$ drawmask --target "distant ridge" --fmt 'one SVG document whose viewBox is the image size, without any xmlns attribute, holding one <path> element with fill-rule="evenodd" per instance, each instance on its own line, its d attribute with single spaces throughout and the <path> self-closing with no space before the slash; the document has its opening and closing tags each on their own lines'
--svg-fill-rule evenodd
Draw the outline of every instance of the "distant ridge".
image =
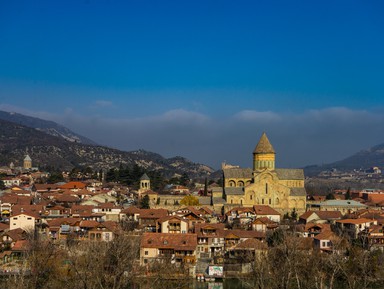
<svg viewBox="0 0 384 289">
<path fill-rule="evenodd" d="M 52 121 L 44 120 L 39 118 L 28 116 L 21 114 L 13 112 L 0 111 L 0 119 L 15 123 L 41 131 L 53 136 L 60 137 L 68 141 L 73 142 L 91 145 L 97 145 L 97 143 L 85 137 L 75 133 L 67 128 Z"/>
<path fill-rule="evenodd" d="M 355 169 L 361 169 L 365 170 L 376 166 L 384 170 L 384 144 L 379 144 L 369 149 L 360 151 L 353 155 L 342 160 L 334 162 L 329 164 L 321 165 L 308 166 L 304 168 L 306 175 L 310 176 L 315 175 L 323 171 L 334 169 L 341 171 L 351 171 Z"/>
<path fill-rule="evenodd" d="M 145 169 L 150 170 L 161 170 L 164 175 L 168 177 L 178 174 L 186 173 L 192 178 L 208 176 L 214 170 L 206 165 L 194 163 L 182 157 L 176 157 L 167 159 L 158 154 L 142 150 L 127 152 L 102 146 L 82 144 L 75 142 L 71 142 L 61 137 L 53 136 L 42 131 L 15 123 L 0 119 L 0 166 L 8 165 L 12 162 L 17 166 L 21 164 L 25 154 L 29 154 L 33 161 L 33 166 L 48 167 L 48 166 L 63 170 L 70 170 L 75 167 L 90 167 L 94 169 L 102 169 L 117 168 L 121 165 L 126 166 L 132 166 L 136 164 Z"/>
</svg>

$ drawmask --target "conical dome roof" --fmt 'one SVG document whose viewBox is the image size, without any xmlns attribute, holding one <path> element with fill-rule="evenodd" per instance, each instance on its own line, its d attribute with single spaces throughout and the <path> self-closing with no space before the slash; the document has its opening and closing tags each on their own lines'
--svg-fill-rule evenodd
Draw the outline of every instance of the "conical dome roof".
<svg viewBox="0 0 384 289">
<path fill-rule="evenodd" d="M 144 173 L 140 179 L 141 180 L 150 180 L 150 179 L 146 173 Z"/>
<path fill-rule="evenodd" d="M 264 132 L 261 137 L 258 143 L 255 148 L 253 153 L 256 154 L 262 154 L 271 153 L 275 153 L 275 151 L 268 138 L 265 132 Z"/>
</svg>

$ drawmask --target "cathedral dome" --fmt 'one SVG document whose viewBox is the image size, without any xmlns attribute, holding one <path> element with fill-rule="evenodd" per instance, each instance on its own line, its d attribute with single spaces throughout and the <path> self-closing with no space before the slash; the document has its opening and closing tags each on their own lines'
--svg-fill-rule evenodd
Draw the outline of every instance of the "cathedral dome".
<svg viewBox="0 0 384 289">
<path fill-rule="evenodd" d="M 258 143 L 255 148 L 253 153 L 256 154 L 268 154 L 272 153 L 275 154 L 275 151 L 268 138 L 265 132 L 264 132 L 261 137 Z"/>
</svg>

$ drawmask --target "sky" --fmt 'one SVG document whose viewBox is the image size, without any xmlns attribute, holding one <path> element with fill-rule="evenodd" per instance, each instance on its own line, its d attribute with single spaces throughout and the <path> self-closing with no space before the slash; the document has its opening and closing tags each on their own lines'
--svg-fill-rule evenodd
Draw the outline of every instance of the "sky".
<svg viewBox="0 0 384 289">
<path fill-rule="evenodd" d="M 230 1 L 224 0 L 165 1 L 134 0 L 128 1 L 99 0 L 53 1 L 0 1 L 0 110 L 11 111 L 55 121 L 103 145 L 128 151 L 142 149 L 158 153 L 166 157 L 181 156 L 219 169 L 222 162 L 248 167 L 252 167 L 252 152 L 264 130 L 275 148 L 277 167 L 301 167 L 314 164 L 322 164 L 340 160 L 362 150 L 384 142 L 384 1 L 372 1 Z"/>
</svg>

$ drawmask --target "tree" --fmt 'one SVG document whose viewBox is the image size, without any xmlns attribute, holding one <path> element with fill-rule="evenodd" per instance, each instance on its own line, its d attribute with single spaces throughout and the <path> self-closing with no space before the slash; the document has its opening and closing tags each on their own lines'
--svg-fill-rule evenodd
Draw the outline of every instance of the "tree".
<svg viewBox="0 0 384 289">
<path fill-rule="evenodd" d="M 295 221 L 296 221 L 298 216 L 297 212 L 295 208 L 293 208 L 293 210 L 291 212 L 291 219 Z"/>
<path fill-rule="evenodd" d="M 199 201 L 197 197 L 190 195 L 188 195 L 184 197 L 180 202 L 181 205 L 188 206 L 194 206 L 199 205 Z"/>
<path fill-rule="evenodd" d="M 64 178 L 61 172 L 52 172 L 48 178 L 47 181 L 48 184 L 53 184 L 55 183 L 64 181 Z"/>
<path fill-rule="evenodd" d="M 190 180 L 190 179 L 187 173 L 183 173 L 180 179 L 180 185 L 185 186 L 187 186 L 189 184 Z"/>
<path fill-rule="evenodd" d="M 4 190 L 6 188 L 4 182 L 5 181 L 0 180 L 0 190 Z"/>
<path fill-rule="evenodd" d="M 334 200 L 335 198 L 334 194 L 332 193 L 328 193 L 326 196 L 326 200 Z"/>
<path fill-rule="evenodd" d="M 346 200 L 351 200 L 352 197 L 351 196 L 350 187 L 348 187 L 345 197 Z"/>
<path fill-rule="evenodd" d="M 145 196 L 141 199 L 140 206 L 141 209 L 149 209 L 150 207 L 149 203 L 150 199 L 149 201 L 149 196 L 147 195 L 143 195 Z"/>
<path fill-rule="evenodd" d="M 45 288 L 61 288 L 84 289 L 109 288 L 114 289 L 130 288 L 129 284 L 132 283 L 136 275 L 140 273 L 136 265 L 136 261 L 139 255 L 140 237 L 120 232 L 110 241 L 106 242 L 94 241 L 66 242 L 66 246 L 64 249 L 59 246 L 54 245 L 50 240 L 40 238 L 36 235 L 32 235 L 28 240 L 28 246 L 24 255 L 24 259 L 18 273 L 11 276 L 4 280 L 0 280 L 2 288 L 26 289 Z"/>
</svg>

